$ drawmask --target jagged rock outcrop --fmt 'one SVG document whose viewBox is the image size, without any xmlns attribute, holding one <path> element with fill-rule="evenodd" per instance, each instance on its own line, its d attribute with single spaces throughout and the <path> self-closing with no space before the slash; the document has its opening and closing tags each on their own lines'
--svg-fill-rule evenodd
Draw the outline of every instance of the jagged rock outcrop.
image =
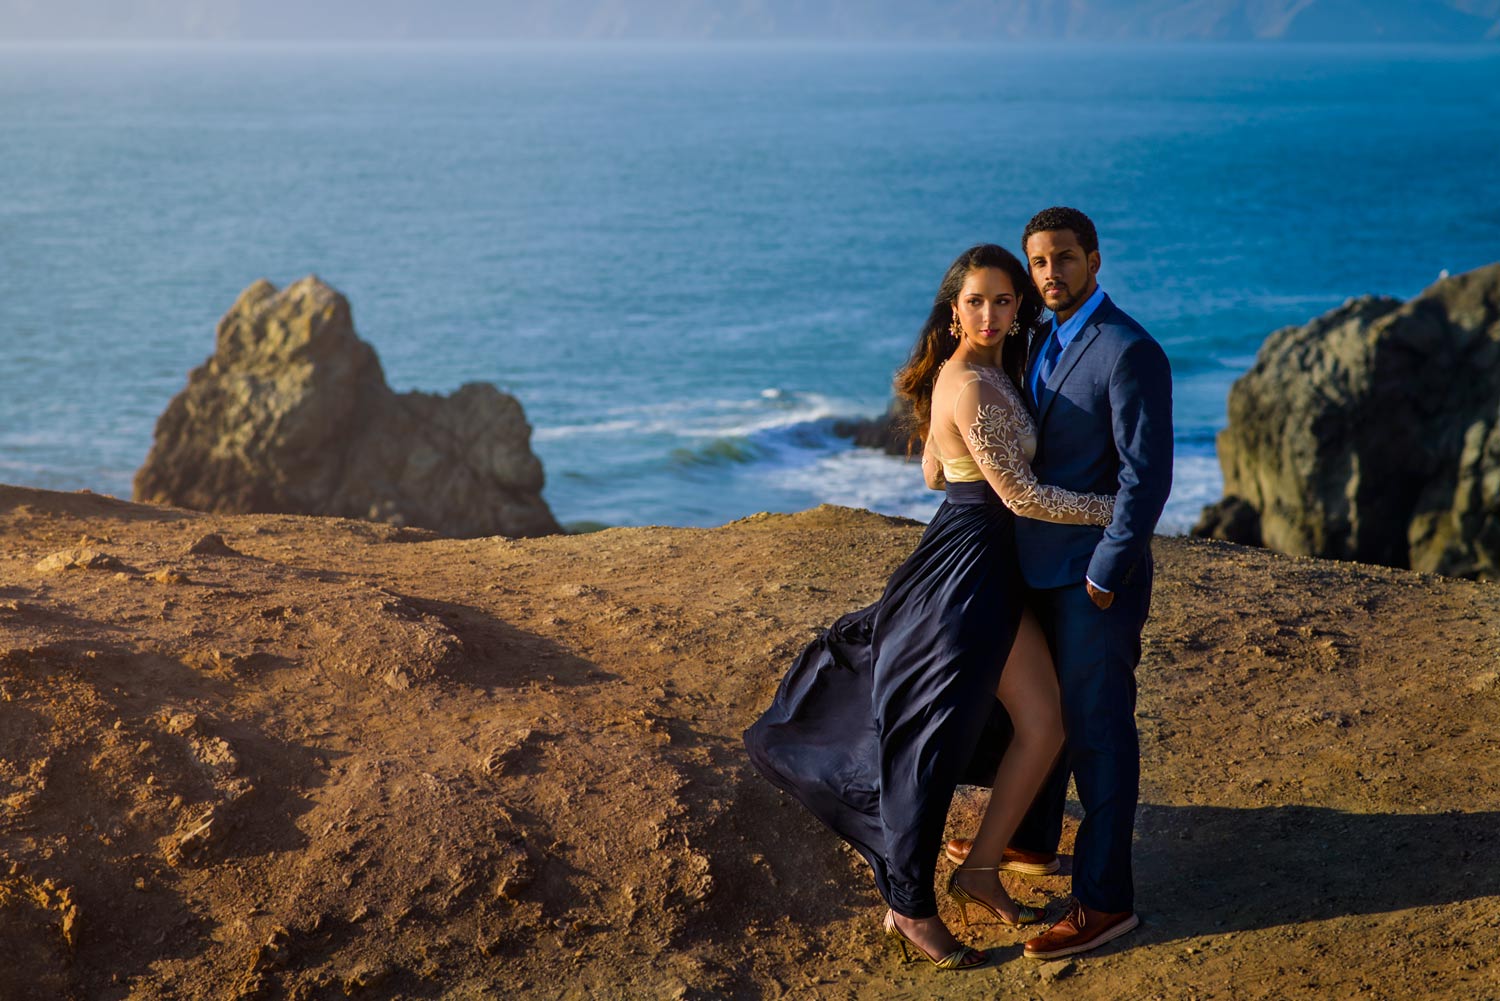
<svg viewBox="0 0 1500 1001">
<path fill-rule="evenodd" d="M 158 420 L 154 444 L 134 483 L 134 499 L 204 510 L 240 513 L 298 513 L 352 517 L 427 528 L 452 536 L 535 536 L 561 531 L 541 495 L 544 471 L 529 446 L 530 429 L 519 402 L 488 384 L 470 383 L 447 397 L 417 392 L 397 394 L 388 387 L 374 349 L 356 336 L 347 299 L 311 275 L 280 291 L 263 279 L 246 289 L 218 326 L 215 353 L 189 380 Z"/>
<path fill-rule="evenodd" d="M 913 421 L 910 403 L 903 397 L 897 396 L 892 398 L 885 413 L 877 418 L 843 420 L 835 422 L 833 429 L 835 435 L 853 439 L 855 445 L 862 447 L 878 448 L 891 455 L 907 455 L 909 439 Z M 917 456 L 922 453 L 921 443 L 912 443 L 911 454 Z"/>
<path fill-rule="evenodd" d="M 1277 331 L 1265 341 L 1251 370 L 1235 382 L 1229 396 L 1229 425 L 1217 438 L 1225 484 L 1225 499 L 1207 509 L 1194 534 L 1264 545 L 1285 553 L 1362 561 L 1457 576 L 1500 577 L 1500 267 L 1498 263 L 1440 281 L 1409 302 L 1371 297 L 1353 300 L 1306 325 Z"/>
</svg>

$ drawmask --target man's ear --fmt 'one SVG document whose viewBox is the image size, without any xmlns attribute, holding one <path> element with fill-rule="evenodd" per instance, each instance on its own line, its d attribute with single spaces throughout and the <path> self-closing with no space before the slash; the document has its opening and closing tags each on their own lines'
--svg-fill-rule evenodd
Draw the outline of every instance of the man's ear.
<svg viewBox="0 0 1500 1001">
<path fill-rule="evenodd" d="M 1090 274 L 1096 277 L 1101 267 L 1101 259 L 1100 254 L 1097 250 L 1088 253 L 1088 263 Z"/>
</svg>

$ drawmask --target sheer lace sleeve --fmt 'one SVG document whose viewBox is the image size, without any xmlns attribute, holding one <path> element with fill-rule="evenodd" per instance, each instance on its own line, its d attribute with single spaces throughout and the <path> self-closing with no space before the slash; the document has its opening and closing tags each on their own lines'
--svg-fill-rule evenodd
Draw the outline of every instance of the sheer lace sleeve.
<svg viewBox="0 0 1500 1001">
<path fill-rule="evenodd" d="M 1081 493 L 1037 482 L 1023 449 L 1022 437 L 1033 434 L 1031 420 L 1014 388 L 1004 383 L 1004 375 L 989 378 L 979 373 L 960 390 L 954 404 L 954 419 L 976 464 L 1006 506 L 1019 516 L 1058 523 L 1106 525 L 1112 520 L 1114 495 Z"/>
</svg>

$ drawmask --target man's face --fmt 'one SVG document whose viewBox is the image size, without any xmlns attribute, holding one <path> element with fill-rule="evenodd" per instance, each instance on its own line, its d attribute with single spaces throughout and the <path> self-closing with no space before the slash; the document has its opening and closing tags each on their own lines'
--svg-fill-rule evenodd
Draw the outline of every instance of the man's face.
<svg viewBox="0 0 1500 1001">
<path fill-rule="evenodd" d="M 1045 305 L 1055 313 L 1060 321 L 1065 321 L 1091 296 L 1097 287 L 1096 276 L 1100 266 L 1100 257 L 1097 251 L 1086 253 L 1072 229 L 1035 232 L 1027 239 L 1025 249 L 1031 277 L 1042 295 Z"/>
</svg>

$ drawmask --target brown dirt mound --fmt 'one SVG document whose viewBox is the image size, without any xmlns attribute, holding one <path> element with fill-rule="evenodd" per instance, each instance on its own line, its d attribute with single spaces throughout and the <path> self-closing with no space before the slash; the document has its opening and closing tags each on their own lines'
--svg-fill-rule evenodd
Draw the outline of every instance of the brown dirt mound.
<svg viewBox="0 0 1500 1001">
<path fill-rule="evenodd" d="M 0 998 L 994 998 L 1500 998 L 1500 839 L 1497 828 L 1500 589 L 1485 585 L 1179 539 L 1158 540 L 1161 571 L 1140 677 L 1144 779 L 1136 862 L 1143 930 L 1076 961 L 1041 965 L 1020 957 L 1021 933 L 980 925 L 963 934 L 995 952 L 993 967 L 963 977 L 898 966 L 879 937 L 879 903 L 859 860 L 746 766 L 738 735 L 768 701 L 786 664 L 817 627 L 872 598 L 921 531 L 911 523 L 838 508 L 750 518 L 715 530 L 616 529 L 582 537 L 458 540 L 338 519 L 200 515 L 97 497 L 0 488 Z M 85 538 L 106 569 L 38 570 L 37 563 Z M 1055 915 L 1068 888 L 1065 874 L 1012 887 Z M 954 805 L 953 833 L 972 827 L 984 795 L 970 790 Z"/>
</svg>

